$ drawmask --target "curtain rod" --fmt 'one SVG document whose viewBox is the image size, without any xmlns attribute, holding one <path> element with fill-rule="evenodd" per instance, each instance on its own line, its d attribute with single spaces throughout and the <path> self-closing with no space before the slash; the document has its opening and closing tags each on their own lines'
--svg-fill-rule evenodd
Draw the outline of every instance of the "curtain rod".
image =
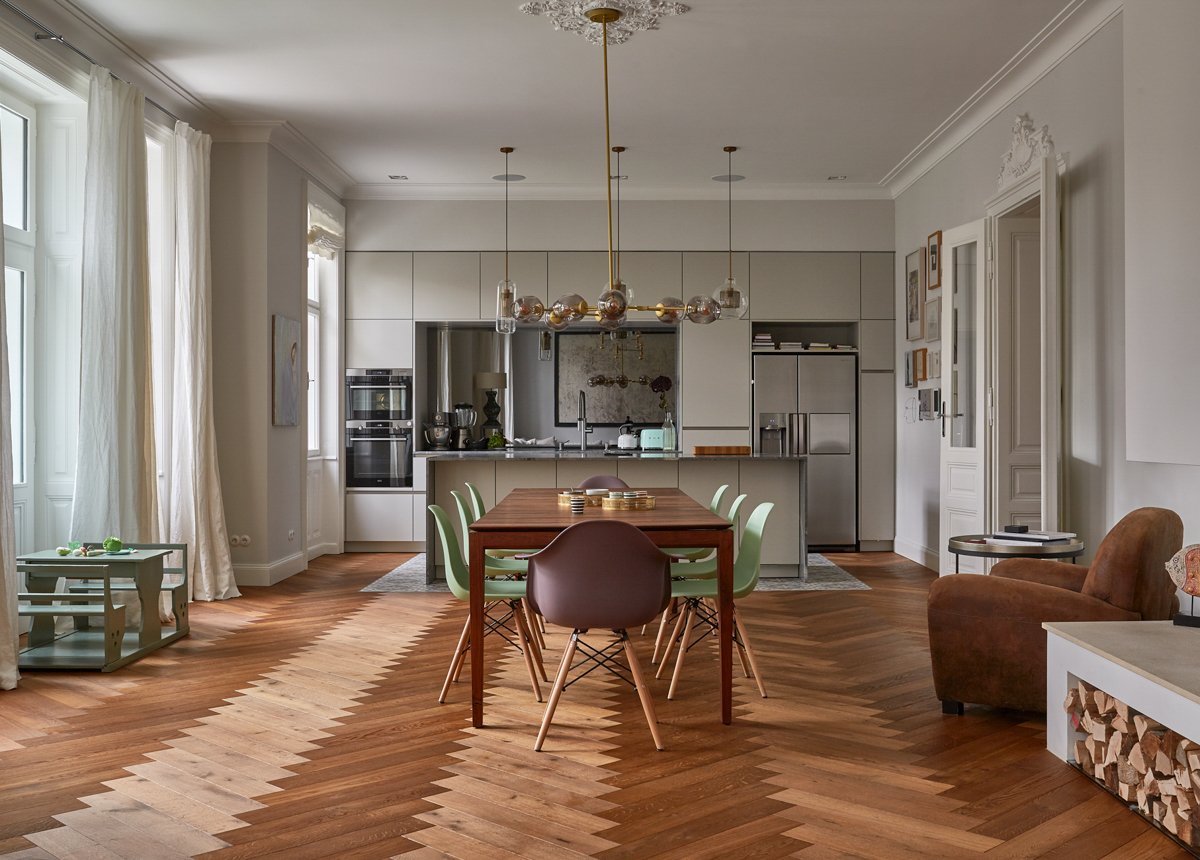
<svg viewBox="0 0 1200 860">
<path fill-rule="evenodd" d="M 0 0 L 0 4 L 10 9 L 35 26 L 49 35 L 38 33 L 34 35 L 35 41 L 53 41 L 61 44 L 94 65 L 102 65 L 85 53 L 67 41 L 65 37 L 55 32 L 30 16 L 7 0 Z M 173 113 L 143 94 L 145 101 L 176 121 L 183 121 Z M 117 80 L 127 84 L 132 84 L 109 70 L 110 75 Z"/>
</svg>

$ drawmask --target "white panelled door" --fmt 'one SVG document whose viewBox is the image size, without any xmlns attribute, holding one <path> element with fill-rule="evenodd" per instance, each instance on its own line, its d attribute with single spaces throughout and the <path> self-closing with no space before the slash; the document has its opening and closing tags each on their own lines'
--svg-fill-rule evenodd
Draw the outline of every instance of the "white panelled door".
<svg viewBox="0 0 1200 860">
<path fill-rule="evenodd" d="M 985 457 L 987 411 L 984 370 L 986 219 L 943 232 L 942 245 L 944 278 L 942 292 L 942 389 L 940 479 L 940 573 L 944 575 L 955 572 L 955 560 L 947 550 L 947 541 L 950 536 L 982 533 L 985 529 L 987 504 Z M 960 572 L 983 573 L 983 559 L 963 556 L 959 561 Z"/>
</svg>

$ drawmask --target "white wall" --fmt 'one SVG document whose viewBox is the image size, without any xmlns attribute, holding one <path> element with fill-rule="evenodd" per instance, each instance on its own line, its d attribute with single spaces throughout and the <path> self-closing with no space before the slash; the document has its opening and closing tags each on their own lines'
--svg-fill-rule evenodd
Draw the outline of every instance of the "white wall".
<svg viewBox="0 0 1200 860">
<path fill-rule="evenodd" d="M 735 201 L 733 205 L 733 244 L 739 250 L 808 251 L 892 251 L 894 238 L 892 200 L 840 201 Z M 504 246 L 504 209 L 502 201 L 401 201 L 347 200 L 347 244 L 350 251 L 502 250 Z M 720 250 L 728 247 L 728 210 L 724 201 L 624 201 L 620 211 L 621 250 Z M 510 250 L 602 250 L 606 243 L 605 201 L 512 201 L 509 214 Z"/>
<path fill-rule="evenodd" d="M 1200 245 L 1194 238 L 1200 218 L 1200 161 L 1197 157 L 1197 142 L 1200 138 L 1200 55 L 1195 46 L 1200 33 L 1200 3 L 1188 0 L 1126 0 L 1124 15 L 1125 176 L 1126 264 L 1125 314 L 1127 394 L 1127 454 L 1130 460 L 1200 465 L 1200 336 L 1196 333 L 1200 312 Z"/>
<path fill-rule="evenodd" d="M 1089 558 L 1109 528 L 1128 512 L 1142 506 L 1165 506 L 1180 513 L 1191 540 L 1200 540 L 1200 468 L 1127 462 L 1125 451 L 1125 204 L 1122 21 L 1120 15 L 896 199 L 897 307 L 902 306 L 902 274 L 904 255 L 924 243 L 928 234 L 983 217 L 985 201 L 995 193 L 1000 159 L 1010 144 L 1012 117 L 1026 112 L 1038 127 L 1047 123 L 1059 152 L 1070 155 L 1064 204 L 1068 211 L 1064 232 L 1064 291 L 1066 416 L 1067 525 L 1087 542 Z M 941 539 L 937 517 L 939 441 L 938 422 L 904 423 L 903 408 L 910 390 L 898 387 L 897 551 L 933 567 Z M 906 341 L 898 319 L 896 361 L 901 362 Z"/>
</svg>

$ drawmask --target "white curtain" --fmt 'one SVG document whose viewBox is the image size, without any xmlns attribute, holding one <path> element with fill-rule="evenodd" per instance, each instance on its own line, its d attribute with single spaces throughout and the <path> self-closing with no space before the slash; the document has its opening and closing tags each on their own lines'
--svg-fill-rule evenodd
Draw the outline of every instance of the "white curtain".
<svg viewBox="0 0 1200 860">
<path fill-rule="evenodd" d="M 75 540 L 99 540 L 111 535 L 130 542 L 156 542 L 158 530 L 151 375 L 146 154 L 143 93 L 140 89 L 113 79 L 107 69 L 93 65 L 89 92 L 87 166 L 85 176 L 80 416 L 74 503 L 70 536 Z"/>
<path fill-rule="evenodd" d="M 11 418 L 11 400 L 9 358 L 7 338 L 6 302 L 0 294 L 0 491 L 3 501 L 0 505 L 0 593 L 0 689 L 8 690 L 16 688 L 18 682 L 17 657 L 19 632 L 17 611 L 19 586 L 15 557 L 16 535 L 15 531 Z M 0 283 L 2 283 L 4 267 L 3 227 L 0 223 Z"/>
<path fill-rule="evenodd" d="M 172 478 L 168 528 L 171 542 L 189 545 L 189 580 L 192 597 L 201 600 L 225 599 L 240 596 L 234 580 L 224 515 L 212 405 L 211 300 L 209 220 L 210 137 L 178 121 L 174 136 L 176 231 L 174 404 L 172 434 Z"/>
</svg>

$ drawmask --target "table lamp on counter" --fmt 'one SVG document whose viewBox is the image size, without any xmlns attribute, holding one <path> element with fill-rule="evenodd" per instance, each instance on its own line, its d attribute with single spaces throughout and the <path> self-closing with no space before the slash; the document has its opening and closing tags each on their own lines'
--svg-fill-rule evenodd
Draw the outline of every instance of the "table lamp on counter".
<svg viewBox="0 0 1200 860">
<path fill-rule="evenodd" d="M 486 398 L 486 402 L 482 410 L 487 420 L 480 427 L 482 437 L 504 434 L 502 424 L 497 420 L 501 412 L 501 407 L 497 400 L 498 391 L 507 387 L 506 372 L 476 372 L 474 376 L 474 387 L 484 391 Z"/>
</svg>

